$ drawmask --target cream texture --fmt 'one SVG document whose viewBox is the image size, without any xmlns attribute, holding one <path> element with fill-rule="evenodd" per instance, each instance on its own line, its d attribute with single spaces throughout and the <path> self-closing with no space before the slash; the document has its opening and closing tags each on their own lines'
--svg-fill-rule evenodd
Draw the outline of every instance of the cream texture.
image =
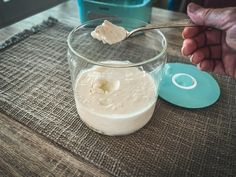
<svg viewBox="0 0 236 177">
<path fill-rule="evenodd" d="M 128 31 L 127 31 L 122 27 L 115 25 L 110 22 L 106 20 L 104 20 L 104 22 L 100 25 L 96 27 L 94 31 L 91 32 L 91 36 L 96 39 L 101 41 L 105 44 L 106 43 L 111 44 L 109 45 L 117 43 L 125 39 L 127 35 Z"/>
<path fill-rule="evenodd" d="M 149 74 L 136 68 L 110 68 L 98 66 L 95 66 L 90 69 L 83 71 L 79 74 L 76 81 L 74 90 L 75 94 L 76 107 L 81 119 L 91 128 L 98 132 L 109 135 L 122 135 L 131 133 L 143 127 L 150 119 L 153 113 L 157 96 L 156 93 L 156 87 L 153 79 Z"/>
</svg>

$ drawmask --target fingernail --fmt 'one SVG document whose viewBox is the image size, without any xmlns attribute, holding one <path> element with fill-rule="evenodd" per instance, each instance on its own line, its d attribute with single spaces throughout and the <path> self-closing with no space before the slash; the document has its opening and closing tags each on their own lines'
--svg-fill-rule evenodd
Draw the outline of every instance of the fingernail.
<svg viewBox="0 0 236 177">
<path fill-rule="evenodd" d="M 181 52 L 185 57 L 184 51 L 184 47 L 181 48 Z"/>
<path fill-rule="evenodd" d="M 198 63 L 197 66 L 198 69 L 201 70 L 201 63 Z"/>
<path fill-rule="evenodd" d="M 190 3 L 188 6 L 188 11 L 192 13 L 196 11 L 202 7 L 198 5 L 193 3 Z"/>
<path fill-rule="evenodd" d="M 192 64 L 193 55 L 191 55 L 190 57 L 190 61 Z"/>
</svg>

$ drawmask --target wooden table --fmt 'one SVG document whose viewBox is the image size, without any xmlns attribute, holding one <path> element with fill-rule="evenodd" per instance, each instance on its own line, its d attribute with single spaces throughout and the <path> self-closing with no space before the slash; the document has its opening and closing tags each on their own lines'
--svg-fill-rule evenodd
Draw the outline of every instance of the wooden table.
<svg viewBox="0 0 236 177">
<path fill-rule="evenodd" d="M 34 176 L 67 176 L 65 177 L 74 176 L 112 176 L 106 172 L 101 170 L 79 157 L 75 156 L 66 150 L 54 144 L 42 136 L 4 114 L 0 113 L 0 176 L 6 177 L 9 176 Z M 0 30 L 0 42 L 21 31 L 32 26 L 40 23 L 48 17 L 51 16 L 56 18 L 60 21 L 75 26 L 79 24 L 79 19 L 76 1 L 69 1 L 34 16 L 28 18 L 10 26 Z M 180 49 L 182 44 L 181 31 L 183 29 L 171 29 L 163 31 L 167 37 L 168 43 L 168 54 L 174 56 L 181 56 Z M 152 15 L 152 23 L 157 23 L 161 21 L 181 19 L 187 16 L 185 14 L 173 12 L 157 8 L 153 8 Z"/>
</svg>

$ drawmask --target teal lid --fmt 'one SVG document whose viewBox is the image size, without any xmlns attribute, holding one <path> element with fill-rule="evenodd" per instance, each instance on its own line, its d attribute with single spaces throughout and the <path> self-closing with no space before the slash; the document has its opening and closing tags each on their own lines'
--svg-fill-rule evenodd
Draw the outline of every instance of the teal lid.
<svg viewBox="0 0 236 177">
<path fill-rule="evenodd" d="M 165 100 L 175 105 L 187 108 L 203 108 L 211 105 L 217 101 L 220 95 L 220 89 L 218 84 L 216 80 L 209 74 L 205 72 L 201 71 L 195 66 L 189 64 L 173 63 L 166 64 L 164 69 L 165 73 L 163 77 L 160 85 L 159 96 Z"/>
</svg>

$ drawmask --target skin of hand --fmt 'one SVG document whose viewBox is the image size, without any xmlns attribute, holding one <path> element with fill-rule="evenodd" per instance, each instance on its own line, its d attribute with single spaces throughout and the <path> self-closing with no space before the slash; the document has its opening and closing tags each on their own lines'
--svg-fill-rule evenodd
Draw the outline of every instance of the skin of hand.
<svg viewBox="0 0 236 177">
<path fill-rule="evenodd" d="M 212 72 L 219 74 L 225 74 L 230 76 L 236 79 L 236 7 L 224 8 L 213 9 L 209 8 L 204 8 L 200 6 L 193 3 L 189 3 L 187 10 L 188 15 L 195 24 L 200 25 L 199 27 L 185 27 L 182 33 L 184 39 L 183 44 L 181 51 L 184 56 L 190 56 L 190 61 L 198 66 L 198 68 L 205 71 Z"/>
</svg>

